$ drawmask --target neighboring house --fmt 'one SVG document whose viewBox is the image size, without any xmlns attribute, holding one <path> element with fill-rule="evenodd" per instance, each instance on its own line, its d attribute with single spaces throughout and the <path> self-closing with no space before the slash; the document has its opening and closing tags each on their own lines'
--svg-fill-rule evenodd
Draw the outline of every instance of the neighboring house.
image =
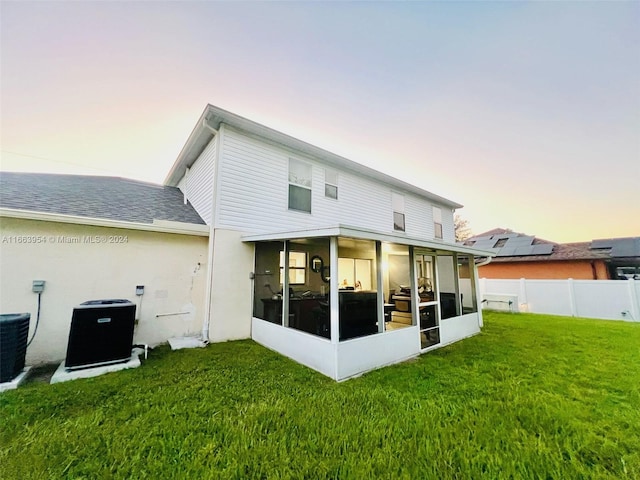
<svg viewBox="0 0 640 480">
<path fill-rule="evenodd" d="M 498 228 L 472 237 L 464 241 L 463 245 L 493 251 L 495 256 L 490 263 L 479 267 L 479 276 L 483 278 L 504 279 L 571 279 L 598 280 L 635 278 L 640 278 L 640 237 L 599 240 L 584 242 L 560 244 L 504 229 Z"/>
<path fill-rule="evenodd" d="M 28 364 L 64 359 L 73 308 L 84 301 L 97 299 L 126 298 L 138 303 L 135 341 L 153 343 L 165 342 L 170 337 L 196 333 L 201 330 L 206 280 L 209 229 L 191 205 L 185 204 L 183 195 L 177 188 L 150 184 L 121 178 L 1 172 L 0 180 L 0 313 L 31 313 L 31 338 L 38 318 L 38 295 L 32 292 L 32 281 L 45 280 L 45 288 L 41 295 L 38 330 L 27 352 Z M 136 296 L 136 286 L 144 286 L 144 295 Z"/>
<path fill-rule="evenodd" d="M 248 337 L 338 381 L 404 359 L 478 333 L 482 324 L 477 293 L 476 258 L 491 256 L 491 252 L 455 243 L 453 213 L 461 205 L 221 109 L 207 105 L 166 179 L 164 187 L 154 187 L 175 193 L 179 188 L 182 207 L 193 208 L 208 226 L 207 260 L 196 267 L 193 258 L 184 258 L 182 275 L 174 280 L 182 286 L 191 273 L 206 283 L 201 303 L 192 302 L 203 339 L 216 342 Z M 120 263 L 125 269 L 136 257 L 110 256 L 118 250 L 114 247 L 109 252 L 97 250 L 93 253 L 109 259 L 109 269 L 85 268 L 72 282 L 94 284 L 92 295 L 75 295 L 73 304 L 97 295 L 131 297 L 131 286 L 149 281 L 144 266 L 129 267 L 131 274 L 118 275 L 113 264 Z M 152 331 L 160 306 L 148 306 L 145 296 L 140 324 Z M 28 274 L 20 273 L 21 287 L 42 276 L 32 264 Z M 180 239 L 200 235 L 202 226 L 186 226 Z M 159 253 L 153 268 L 160 268 L 168 260 Z M 162 312 L 181 311 L 175 303 L 164 306 Z M 104 280 L 115 287 L 111 290 L 99 287 Z M 3 267 L 3 286 L 10 283 Z M 51 260 L 43 256 L 38 262 L 45 264 Z M 142 327 L 137 338 L 144 342 Z M 25 309 L 14 303 L 13 311 Z M 149 318 L 143 317 L 146 310 L 152 311 Z M 114 199 L 102 198 L 113 206 Z M 167 336 L 162 327 L 157 334 Z M 73 264 L 72 256 L 63 262 Z M 156 224 L 147 222 L 149 230 Z"/>
</svg>

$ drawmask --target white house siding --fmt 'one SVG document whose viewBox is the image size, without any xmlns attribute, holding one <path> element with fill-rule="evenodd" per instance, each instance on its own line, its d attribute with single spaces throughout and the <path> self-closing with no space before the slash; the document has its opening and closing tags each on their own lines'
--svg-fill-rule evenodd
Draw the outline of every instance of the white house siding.
<svg viewBox="0 0 640 480">
<path fill-rule="evenodd" d="M 409 236 L 414 237 L 430 239 L 434 238 L 433 208 L 431 203 L 426 203 L 426 201 L 416 196 L 405 195 L 405 215 L 406 231 Z M 443 210 L 443 216 L 446 214 Z"/>
<path fill-rule="evenodd" d="M 248 233 L 263 233 L 324 227 L 340 224 L 393 233 L 393 212 L 391 204 L 392 191 L 403 194 L 405 198 L 406 235 L 414 237 L 433 239 L 432 203 L 427 199 L 393 188 L 387 184 L 361 177 L 356 174 L 327 166 L 338 173 L 338 200 L 327 198 L 324 194 L 324 179 L 325 165 L 321 162 L 243 134 L 224 125 L 220 130 L 222 140 L 217 197 L 216 227 L 239 230 Z M 288 210 L 288 169 L 289 157 L 310 163 L 313 168 L 312 201 L 312 214 Z M 451 209 L 442 206 L 445 240 L 453 241 L 453 222 Z"/>
<path fill-rule="evenodd" d="M 441 207 L 442 211 L 443 233 L 443 241 L 450 243 L 455 243 L 454 211 L 447 207 Z"/>
<path fill-rule="evenodd" d="M 73 308 L 84 301 L 101 299 L 124 298 L 136 303 L 139 320 L 134 333 L 134 342 L 156 344 L 166 341 L 170 337 L 199 333 L 202 327 L 205 286 L 206 280 L 208 238 L 204 237 L 10 218 L 1 218 L 2 239 L 20 238 L 43 239 L 38 243 L 2 243 L 0 250 L 0 313 L 31 313 L 29 337 L 33 335 L 37 317 L 37 296 L 31 289 L 33 280 L 45 280 L 45 289 L 41 296 L 41 313 L 37 333 L 27 351 L 27 364 L 61 360 L 65 358 Z M 143 297 L 136 297 L 136 285 L 145 285 Z M 90 242 L 88 238 L 106 239 L 98 243 Z M 109 236 L 117 240 L 110 243 Z"/>
<path fill-rule="evenodd" d="M 193 164 L 187 174 L 179 181 L 178 186 L 207 225 L 211 225 L 212 221 L 212 205 L 214 185 L 214 169 L 217 146 L 216 138 L 214 137 Z"/>
</svg>

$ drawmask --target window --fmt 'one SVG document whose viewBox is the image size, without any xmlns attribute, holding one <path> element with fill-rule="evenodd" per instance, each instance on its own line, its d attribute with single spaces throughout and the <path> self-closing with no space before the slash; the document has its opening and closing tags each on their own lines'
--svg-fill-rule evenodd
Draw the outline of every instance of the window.
<svg viewBox="0 0 640 480">
<path fill-rule="evenodd" d="M 441 209 L 438 207 L 433 207 L 434 232 L 434 237 L 438 239 L 443 239 L 442 214 Z"/>
<path fill-rule="evenodd" d="M 289 184 L 288 207 L 290 210 L 294 210 L 311 213 L 311 199 L 312 177 L 312 166 L 306 163 L 293 159 L 289 159 Z"/>
<path fill-rule="evenodd" d="M 396 193 L 392 193 L 393 220 L 394 230 L 405 232 L 405 225 L 404 202 L 404 196 Z"/>
<path fill-rule="evenodd" d="M 289 285 L 300 285 L 306 283 L 306 252 L 289 251 Z M 280 284 L 284 284 L 283 269 L 284 271 L 284 251 L 280 251 Z"/>
<path fill-rule="evenodd" d="M 337 172 L 329 170 L 325 170 L 325 197 L 336 199 L 338 198 L 338 176 Z"/>
</svg>

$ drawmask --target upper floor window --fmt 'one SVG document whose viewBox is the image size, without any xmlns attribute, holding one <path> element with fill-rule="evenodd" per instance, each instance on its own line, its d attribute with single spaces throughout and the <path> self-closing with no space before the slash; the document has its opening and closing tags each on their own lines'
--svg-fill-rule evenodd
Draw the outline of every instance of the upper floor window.
<svg viewBox="0 0 640 480">
<path fill-rule="evenodd" d="M 312 165 L 293 159 L 289 159 L 289 184 L 288 209 L 311 213 L 312 169 Z"/>
<path fill-rule="evenodd" d="M 396 193 L 392 193 L 393 220 L 394 230 L 405 232 L 405 213 L 404 196 Z"/>
<path fill-rule="evenodd" d="M 433 207 L 434 234 L 434 238 L 442 239 L 443 237 L 442 214 L 442 210 L 438 207 Z"/>
<path fill-rule="evenodd" d="M 336 199 L 338 198 L 338 173 L 334 171 L 330 170 L 325 170 L 325 197 Z"/>
</svg>

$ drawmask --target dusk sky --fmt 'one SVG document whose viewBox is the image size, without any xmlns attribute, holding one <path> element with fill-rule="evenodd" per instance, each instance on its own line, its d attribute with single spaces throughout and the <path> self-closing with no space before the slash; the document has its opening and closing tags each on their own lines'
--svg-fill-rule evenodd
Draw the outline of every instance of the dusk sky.
<svg viewBox="0 0 640 480">
<path fill-rule="evenodd" d="M 476 234 L 498 226 L 560 242 L 640 235 L 640 2 L 429 2 L 357 3 L 86 2 L 0 2 L 1 48 L 1 170 L 113 175 L 161 183 L 208 102 L 466 205 L 459 212 Z"/>
</svg>

